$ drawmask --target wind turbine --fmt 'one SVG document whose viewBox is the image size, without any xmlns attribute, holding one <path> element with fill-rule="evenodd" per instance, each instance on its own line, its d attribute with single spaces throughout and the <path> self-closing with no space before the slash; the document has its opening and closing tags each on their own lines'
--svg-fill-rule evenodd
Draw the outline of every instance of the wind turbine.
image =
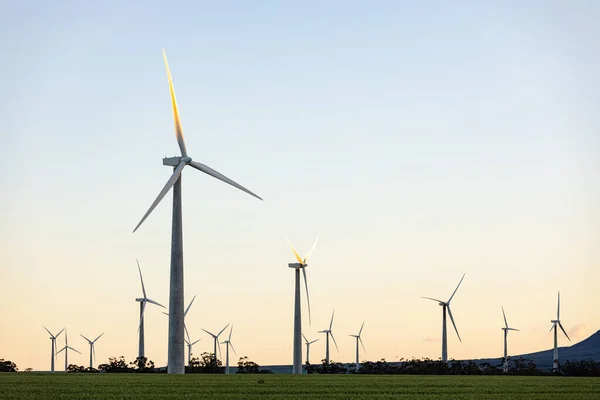
<svg viewBox="0 0 600 400">
<path fill-rule="evenodd" d="M 356 338 L 356 364 L 355 371 L 358 372 L 360 366 L 359 357 L 359 341 L 366 353 L 366 350 L 362 341 L 361 336 L 362 331 L 364 326 L 364 320 L 363 322 L 360 329 L 358 334 L 356 335 L 348 335 L 355 338 Z"/>
<path fill-rule="evenodd" d="M 56 353 L 57 355 L 63 351 L 65 351 L 65 369 L 64 367 L 65 372 L 67 372 L 68 366 L 68 350 L 70 349 L 80 354 L 82 353 L 68 345 L 68 339 L 67 332 L 65 329 L 65 348 L 64 346 L 61 350 Z"/>
<path fill-rule="evenodd" d="M 219 349 L 219 354 L 221 353 L 220 350 L 220 345 L 218 341 L 218 338 L 222 332 L 230 325 L 229 323 L 217 334 L 216 335 L 208 331 L 203 328 L 201 329 L 213 337 L 214 343 L 214 352 L 215 362 L 217 362 L 217 346 Z"/>
<path fill-rule="evenodd" d="M 295 269 L 295 291 L 294 314 L 293 356 L 293 374 L 302 374 L 302 338 L 301 315 L 300 292 L 300 270 L 302 270 L 306 292 L 309 317 L 309 324 L 311 323 L 310 306 L 306 273 L 307 262 L 309 257 L 312 253 L 319 239 L 318 236 L 311 249 L 304 259 L 302 259 L 294 248 L 290 241 L 286 239 L 293 252 L 298 263 L 289 263 L 288 266 Z"/>
<path fill-rule="evenodd" d="M 559 368 L 558 345 L 558 340 L 557 327 L 561 327 L 560 328 L 569 341 L 571 341 L 568 335 L 564 329 L 561 323 L 560 318 L 560 292 L 558 292 L 557 316 L 556 320 L 551 320 L 552 324 L 550 331 L 554 330 L 554 349 L 553 356 L 554 354 L 553 367 L 553 372 L 557 372 Z"/>
<path fill-rule="evenodd" d="M 89 343 L 90 347 L 90 353 L 89 366 L 90 370 L 93 369 L 93 359 L 95 359 L 95 348 L 94 346 L 95 342 L 105 333 L 103 333 L 97 337 L 93 341 L 84 336 L 85 335 L 79 334 Z"/>
<path fill-rule="evenodd" d="M 176 137 L 181 153 L 181 157 L 163 158 L 163 165 L 174 167 L 174 171 L 159 194 L 134 230 L 135 232 L 173 186 L 172 236 L 171 252 L 169 311 L 168 367 L 168 373 L 179 374 L 185 373 L 184 358 L 184 292 L 183 269 L 182 206 L 181 189 L 181 173 L 185 166 L 189 165 L 194 168 L 241 190 L 261 200 L 259 196 L 204 164 L 194 161 L 188 156 L 184 140 L 182 128 L 170 71 L 165 51 L 163 49 L 163 55 L 169 84 L 175 124 Z"/>
<path fill-rule="evenodd" d="M 229 349 L 230 345 L 231 347 L 237 357 L 237 354 L 231 341 L 232 332 L 233 328 L 233 324 L 230 329 L 230 333 L 228 339 L 220 343 L 225 344 L 226 344 L 226 365 L 225 374 L 229 374 Z"/>
<path fill-rule="evenodd" d="M 155 301 L 148 298 L 146 292 L 139 262 L 136 258 L 137 264 L 141 282 L 143 294 L 143 298 L 136 298 L 135 300 L 140 303 L 140 320 L 138 329 L 139 335 L 139 342 L 138 357 L 145 357 L 145 347 L 144 324 L 144 315 L 145 311 L 146 303 L 150 303 L 165 308 L 164 306 Z"/>
<path fill-rule="evenodd" d="M 56 344 L 56 340 L 65 329 L 64 327 L 57 335 L 53 335 L 46 327 L 43 328 L 50 334 L 51 344 L 52 349 L 51 352 L 51 372 L 55 372 L 55 357 L 57 348 Z"/>
<path fill-rule="evenodd" d="M 316 339 L 312 341 L 308 341 L 308 339 L 303 335 L 302 335 L 305 341 L 306 347 L 306 364 L 310 364 L 309 358 L 310 350 L 310 345 L 314 343 L 320 339 Z"/>
<path fill-rule="evenodd" d="M 504 373 L 508 373 L 508 361 L 507 342 L 507 335 L 509 330 L 518 331 L 520 330 L 513 328 L 509 328 L 505 314 L 504 308 L 502 306 L 502 309 L 505 325 L 506 326 L 501 329 L 504 331 L 504 365 L 503 370 L 504 368 Z"/>
<path fill-rule="evenodd" d="M 188 348 L 188 366 L 191 365 L 192 353 L 192 348 L 194 344 L 198 343 L 201 339 L 196 340 L 195 342 L 191 342 L 189 336 L 189 334 L 187 339 L 185 339 L 185 343 L 187 344 Z"/>
<path fill-rule="evenodd" d="M 428 297 L 421 297 L 423 298 L 432 300 L 438 302 L 443 308 L 443 318 L 442 341 L 442 361 L 447 361 L 447 339 L 446 316 L 446 311 L 449 315 L 460 342 L 462 342 L 453 318 L 450 307 L 450 303 L 455 294 L 463 280 L 465 275 L 464 273 L 459 283 L 447 302 L 444 302 L 440 300 Z"/>
<path fill-rule="evenodd" d="M 325 330 L 319 331 L 319 333 L 325 333 L 326 335 L 326 364 L 330 364 L 329 351 L 329 337 L 331 336 L 332 339 L 339 353 L 339 349 L 336 342 L 332 332 L 332 326 L 334 318 L 334 309 L 333 311 L 330 323 L 329 329 Z"/>
</svg>

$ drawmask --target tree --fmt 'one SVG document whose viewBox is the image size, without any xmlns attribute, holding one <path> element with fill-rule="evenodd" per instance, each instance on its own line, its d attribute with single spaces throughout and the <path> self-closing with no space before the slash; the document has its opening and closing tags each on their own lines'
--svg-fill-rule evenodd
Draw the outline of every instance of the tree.
<svg viewBox="0 0 600 400">
<path fill-rule="evenodd" d="M 85 371 L 85 367 L 76 365 L 74 364 L 69 364 L 69 365 L 67 368 L 67 373 L 74 373 L 83 372 Z"/>
<path fill-rule="evenodd" d="M 186 367 L 186 373 L 198 373 L 217 374 L 221 374 L 225 372 L 225 370 L 222 366 L 222 362 L 213 355 L 215 354 L 203 352 L 199 358 L 197 357 L 191 359 L 190 365 Z"/>
<path fill-rule="evenodd" d="M 238 363 L 238 367 L 236 373 L 241 374 L 245 373 L 248 374 L 255 373 L 259 373 L 260 371 L 260 366 L 254 362 L 250 360 L 247 356 L 243 356 L 245 357 L 240 357 Z"/>
<path fill-rule="evenodd" d="M 18 370 L 17 365 L 11 361 L 2 359 L 0 359 L 0 372 L 17 372 Z"/>
<path fill-rule="evenodd" d="M 154 373 L 156 372 L 154 362 L 150 360 L 149 360 L 145 357 L 137 357 L 135 361 L 131 362 L 130 361 L 131 368 L 130 368 L 133 372 L 140 373 Z"/>
<path fill-rule="evenodd" d="M 109 364 L 102 364 L 98 367 L 102 372 L 111 373 L 120 373 L 131 372 L 130 368 L 125 360 L 124 356 L 117 358 L 109 358 Z"/>
</svg>

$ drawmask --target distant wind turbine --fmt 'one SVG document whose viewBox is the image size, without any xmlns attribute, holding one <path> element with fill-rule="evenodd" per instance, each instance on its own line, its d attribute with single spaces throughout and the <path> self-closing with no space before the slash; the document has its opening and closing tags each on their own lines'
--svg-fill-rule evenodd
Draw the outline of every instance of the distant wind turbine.
<svg viewBox="0 0 600 400">
<path fill-rule="evenodd" d="M 201 339 L 199 339 L 193 342 L 190 341 L 189 334 L 188 336 L 185 340 L 185 342 L 188 348 L 188 366 L 192 365 L 191 364 L 192 356 L 192 348 L 194 344 L 198 343 Z"/>
<path fill-rule="evenodd" d="M 237 353 L 231 341 L 232 332 L 233 328 L 233 324 L 230 329 L 230 331 L 228 339 L 220 343 L 222 344 L 226 344 L 226 363 L 225 374 L 229 374 L 229 349 L 230 345 L 231 347 L 237 357 Z"/>
<path fill-rule="evenodd" d="M 438 302 L 443 308 L 443 318 L 442 341 L 442 361 L 448 361 L 447 352 L 447 338 L 446 315 L 446 311 L 449 315 L 460 342 L 462 342 L 453 318 L 450 307 L 450 303 L 455 294 L 456 293 L 466 274 L 463 275 L 459 283 L 447 302 L 444 302 L 440 300 L 428 297 L 421 297 L 423 298 L 432 300 Z"/>
<path fill-rule="evenodd" d="M 57 347 L 56 344 L 56 340 L 65 329 L 64 327 L 57 335 L 53 335 L 46 327 L 43 328 L 50 334 L 51 344 L 52 349 L 51 352 L 51 372 L 55 372 L 55 359 Z"/>
<path fill-rule="evenodd" d="M 306 364 L 310 364 L 310 360 L 309 356 L 310 352 L 310 345 L 314 343 L 320 339 L 317 339 L 310 341 L 303 335 L 302 335 L 305 341 L 306 347 Z"/>
<path fill-rule="evenodd" d="M 142 275 L 141 269 L 138 260 L 136 259 L 137 264 L 141 282 L 143 294 L 143 298 L 136 298 L 135 300 L 140 303 L 140 317 L 138 329 L 139 335 L 139 340 L 138 357 L 145 357 L 145 348 L 144 315 L 145 311 L 146 303 L 149 303 L 165 308 L 164 306 L 155 301 L 148 298 L 146 292 Z"/>
<path fill-rule="evenodd" d="M 218 338 L 223 332 L 230 324 L 229 323 L 217 334 L 216 335 L 202 328 L 202 330 L 211 335 L 214 341 L 214 352 L 215 362 L 218 360 L 217 355 L 217 347 L 219 350 L 219 354 L 221 353 L 220 350 L 220 345 L 218 341 Z"/>
<path fill-rule="evenodd" d="M 559 369 L 558 342 L 558 337 L 557 328 L 560 327 L 560 328 L 569 341 L 571 341 L 568 335 L 564 329 L 561 323 L 560 318 L 560 292 L 558 292 L 557 316 L 556 320 L 551 320 L 552 324 L 550 331 L 554 330 L 554 350 L 553 354 L 554 358 L 553 363 L 553 372 L 557 372 Z"/>
<path fill-rule="evenodd" d="M 105 333 L 102 333 L 102 334 L 95 338 L 93 341 L 81 334 L 82 337 L 88 342 L 90 346 L 90 350 L 89 367 L 91 369 L 93 369 L 93 361 L 95 358 L 95 342 Z"/>
<path fill-rule="evenodd" d="M 360 367 L 359 356 L 359 341 L 365 351 L 364 345 L 361 338 L 361 334 L 364 326 L 364 320 L 363 322 L 360 329 L 358 334 L 356 335 L 348 335 L 355 338 L 356 338 L 356 365 L 355 370 L 357 373 Z"/>
<path fill-rule="evenodd" d="M 65 362 L 64 367 L 65 365 L 64 371 L 67 372 L 68 366 L 68 350 L 72 350 L 80 354 L 82 353 L 68 345 L 68 339 L 67 332 L 65 329 L 65 347 L 63 347 L 59 352 L 58 350 L 57 355 L 63 351 L 65 351 Z"/>
<path fill-rule="evenodd" d="M 196 295 L 195 294 L 193 298 L 190 302 L 187 308 L 185 309 L 184 314 L 184 330 L 187 337 L 186 343 L 189 346 L 189 340 L 190 342 L 189 335 L 186 324 L 185 323 L 185 318 L 191 307 L 196 297 Z M 169 313 L 165 312 L 162 313 L 168 316 L 169 316 Z M 188 355 L 188 366 L 189 364 L 189 359 L 190 361 L 189 353 Z M 188 348 L 189 351 L 189 347 Z"/>
<path fill-rule="evenodd" d="M 338 352 L 339 352 L 339 349 L 336 342 L 332 332 L 332 326 L 334 318 L 334 314 L 335 310 L 333 310 L 331 319 L 329 327 L 329 329 L 319 331 L 319 333 L 325 333 L 326 335 L 326 364 L 330 364 L 329 349 L 329 337 L 331 336 L 332 339 Z"/>
<path fill-rule="evenodd" d="M 304 259 L 301 258 L 289 240 L 286 239 L 293 252 L 298 263 L 289 263 L 288 266 L 295 269 L 295 291 L 294 314 L 293 354 L 293 374 L 302 374 L 302 330 L 301 311 L 300 290 L 301 286 L 300 281 L 300 270 L 302 270 L 306 292 L 309 317 L 309 324 L 311 324 L 310 305 L 306 272 L 307 262 L 315 247 L 318 241 L 318 236 L 311 249 L 305 257 Z"/>
<path fill-rule="evenodd" d="M 188 156 L 185 143 L 171 75 L 165 51 L 163 50 L 163 54 L 169 85 L 175 124 L 176 137 L 181 153 L 181 157 L 163 158 L 163 165 L 174 167 L 174 171 L 150 207 L 136 227 L 133 232 L 137 230 L 169 191 L 173 187 L 172 231 L 170 279 L 168 349 L 168 374 L 185 374 L 184 335 L 184 296 L 182 211 L 181 180 L 182 170 L 188 165 L 194 168 L 241 190 L 261 200 L 261 198 L 252 192 L 208 166 L 199 162 L 194 161 Z"/>
<path fill-rule="evenodd" d="M 509 328 L 506 317 L 505 312 L 503 306 L 502 309 L 505 325 L 506 326 L 501 329 L 504 331 L 504 365 L 503 367 L 504 373 L 508 373 L 508 360 L 507 341 L 507 335 L 509 330 L 518 331 L 520 330 L 513 328 Z"/>
</svg>

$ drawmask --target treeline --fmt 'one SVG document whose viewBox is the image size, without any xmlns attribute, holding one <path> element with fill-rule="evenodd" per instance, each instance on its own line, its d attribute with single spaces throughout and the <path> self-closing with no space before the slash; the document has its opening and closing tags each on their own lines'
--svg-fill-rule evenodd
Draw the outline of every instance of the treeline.
<svg viewBox="0 0 600 400">
<path fill-rule="evenodd" d="M 447 362 L 423 358 L 424 359 L 401 360 L 397 362 L 388 362 L 384 359 L 375 362 L 369 361 L 362 362 L 357 372 L 354 364 L 346 364 L 334 362 L 327 364 L 324 359 L 320 365 L 306 364 L 306 370 L 308 374 L 386 374 L 391 375 L 396 374 L 419 375 L 503 375 L 504 358 L 499 359 L 497 366 L 490 363 L 477 363 L 473 361 L 465 361 L 451 360 Z M 509 358 L 507 375 L 535 376 L 552 375 L 577 376 L 600 376 L 600 362 L 591 361 L 568 361 L 560 367 L 559 372 L 555 373 L 538 369 L 534 362 L 521 357 Z"/>
</svg>

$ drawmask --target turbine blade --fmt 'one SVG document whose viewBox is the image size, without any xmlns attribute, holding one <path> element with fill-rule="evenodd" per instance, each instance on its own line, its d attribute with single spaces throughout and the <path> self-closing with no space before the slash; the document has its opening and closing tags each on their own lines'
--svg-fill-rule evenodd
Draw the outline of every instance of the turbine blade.
<svg viewBox="0 0 600 400">
<path fill-rule="evenodd" d="M 364 326 L 365 321 L 364 323 L 364 320 L 359 331 L 358 336 L 359 338 L 361 334 Z"/>
<path fill-rule="evenodd" d="M 553 323 L 553 324 L 550 330 L 548 331 L 550 332 L 556 327 L 556 323 Z"/>
<path fill-rule="evenodd" d="M 87 342 L 88 340 L 88 343 L 92 343 L 92 341 L 86 337 L 84 335 L 80 334 Z"/>
<path fill-rule="evenodd" d="M 334 318 L 334 314 L 335 310 L 333 310 L 331 319 L 329 328 L 330 332 L 332 330 L 332 326 Z"/>
<path fill-rule="evenodd" d="M 190 345 L 190 343 L 188 339 L 186 338 L 184 338 L 185 343 L 188 345 Z"/>
<path fill-rule="evenodd" d="M 222 332 L 230 325 L 229 323 L 215 336 L 219 337 Z"/>
<path fill-rule="evenodd" d="M 450 297 L 447 303 L 451 303 L 450 302 L 457 291 L 463 280 L 466 274 L 465 272 L 462 277 L 457 286 L 455 290 Z"/>
<path fill-rule="evenodd" d="M 560 321 L 560 292 L 558 292 L 558 296 L 557 311 L 557 320 Z"/>
<path fill-rule="evenodd" d="M 187 337 L 187 341 L 189 342 L 191 341 L 190 338 L 185 321 L 184 323 L 184 330 Z"/>
<path fill-rule="evenodd" d="M 185 166 L 185 162 L 181 162 L 177 167 L 161 191 L 148 210 L 141 220 L 132 232 L 136 233 L 135 232 L 155 208 L 178 179 L 182 171 Z"/>
<path fill-rule="evenodd" d="M 68 347 L 69 349 L 74 351 L 80 354 L 83 354 L 81 352 L 69 346 Z"/>
<path fill-rule="evenodd" d="M 303 277 L 305 285 L 306 294 L 307 298 L 308 311 L 309 319 L 309 326 L 313 325 L 312 324 L 311 319 L 311 311 L 309 294 L 307 281 L 306 272 L 306 268 L 304 267 L 302 267 Z"/>
<path fill-rule="evenodd" d="M 302 336 L 304 339 L 307 344 L 309 342 L 303 333 Z"/>
<path fill-rule="evenodd" d="M 450 317 L 452 323 L 456 332 L 460 342 L 462 343 L 462 341 L 461 339 L 453 318 L 449 304 L 447 307 L 448 309 L 448 313 Z"/>
<path fill-rule="evenodd" d="M 56 355 L 57 355 L 62 352 L 62 351 L 66 349 L 66 347 L 63 347 L 62 349 L 57 352 L 56 351 Z"/>
<path fill-rule="evenodd" d="M 560 328 L 565 335 L 569 340 L 570 342 L 571 340 L 567 333 L 560 322 L 558 322 L 558 324 Z"/>
<path fill-rule="evenodd" d="M 358 340 L 359 340 L 364 351 L 366 352 L 366 350 L 363 343 L 361 338 L 360 337 L 359 335 Z"/>
<path fill-rule="evenodd" d="M 236 357 L 238 356 L 236 351 L 232 343 L 230 341 L 229 344 L 234 352 L 234 353 L 236 356 Z"/>
<path fill-rule="evenodd" d="M 159 306 L 163 308 L 167 308 L 166 307 L 159 303 L 153 300 L 146 298 L 145 300 L 149 303 Z"/>
<path fill-rule="evenodd" d="M 136 261 L 138 268 L 141 281 L 143 293 L 143 297 L 145 298 L 147 297 L 145 289 L 145 285 L 144 284 L 142 275 L 141 270 L 141 268 L 139 264 L 139 262 L 136 258 Z"/>
<path fill-rule="evenodd" d="M 54 337 L 57 338 L 61 335 L 60 334 L 67 328 L 64 328 Z"/>
<path fill-rule="evenodd" d="M 304 259 L 303 264 L 307 264 L 309 258 L 313 252 L 316 246 L 319 239 L 319 237 L 317 237 L 310 250 L 307 254 Z"/>
<path fill-rule="evenodd" d="M 221 347 L 219 342 L 218 341 L 217 339 L 217 344 L 219 355 L 220 358 L 222 355 Z M 216 359 L 216 354 L 215 357 Z"/>
<path fill-rule="evenodd" d="M 202 340 L 200 339 L 197 340 L 191 344 L 193 345 L 199 342 L 200 341 Z"/>
<path fill-rule="evenodd" d="M 93 342 L 95 343 L 99 338 L 103 336 L 104 332 L 95 339 L 94 340 Z"/>
<path fill-rule="evenodd" d="M 505 327 L 508 328 L 508 325 L 507 320 L 505 314 L 505 312 L 502 306 L 503 318 L 504 316 Z"/>
<path fill-rule="evenodd" d="M 50 335 L 50 336 L 54 338 L 54 336 L 45 326 L 44 328 Z"/>
<path fill-rule="evenodd" d="M 203 328 L 201 328 L 201 329 L 210 335 L 214 338 L 216 337 L 214 334 L 208 331 Z"/>
<path fill-rule="evenodd" d="M 308 343 L 311 344 L 319 340 L 320 339 L 316 339 L 310 342 Z"/>
<path fill-rule="evenodd" d="M 335 345 L 337 351 L 339 352 L 339 349 L 334 337 L 332 332 L 330 332 L 331 337 Z"/>
<path fill-rule="evenodd" d="M 442 301 L 434 298 L 426 297 L 420 297 L 422 298 L 431 300 L 435 301 L 439 303 L 446 303 Z"/>
<path fill-rule="evenodd" d="M 94 361 L 96 358 L 95 347 L 96 346 L 92 345 L 93 359 Z"/>
<path fill-rule="evenodd" d="M 519 329 L 513 328 L 507 328 L 507 330 L 520 331 Z"/>
<path fill-rule="evenodd" d="M 177 140 L 182 156 L 187 156 L 186 146 L 185 145 L 181 123 L 174 90 L 172 80 L 171 74 L 165 50 L 163 48 L 163 55 L 166 69 L 168 77 L 170 93 L 172 102 L 175 125 L 176 135 Z"/>
<path fill-rule="evenodd" d="M 186 316 L 194 301 L 196 297 L 196 295 L 195 295 L 189 304 L 184 313 L 184 317 Z"/>
<path fill-rule="evenodd" d="M 213 169 L 204 164 L 194 161 L 190 161 L 189 165 L 209 175 L 241 190 L 260 200 L 264 200 L 254 193 L 232 180 Z"/>
<path fill-rule="evenodd" d="M 285 238 L 288 243 L 288 244 L 291 248 L 295 256 L 297 261 L 301 264 L 303 264 L 303 261 L 291 243 L 287 237 L 285 237 Z"/>
<path fill-rule="evenodd" d="M 233 327 L 233 325 L 231 325 L 230 333 L 229 334 L 228 341 L 232 340 L 231 339 Z"/>
</svg>

